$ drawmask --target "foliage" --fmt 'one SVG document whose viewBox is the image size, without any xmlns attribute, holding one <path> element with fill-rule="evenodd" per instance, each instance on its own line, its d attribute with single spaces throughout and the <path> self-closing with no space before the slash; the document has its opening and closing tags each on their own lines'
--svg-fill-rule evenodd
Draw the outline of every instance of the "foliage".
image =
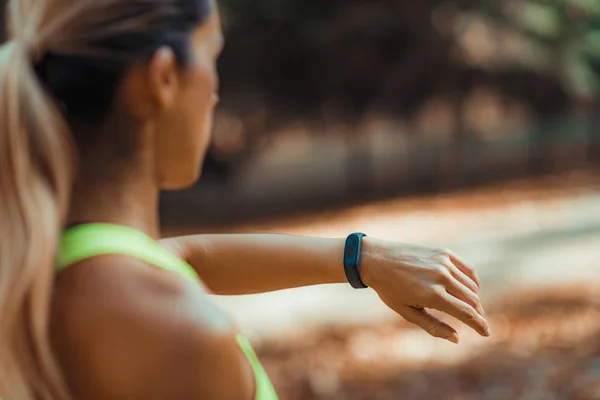
<svg viewBox="0 0 600 400">
<path fill-rule="evenodd" d="M 452 38 L 440 34 L 432 25 L 432 11 L 444 2 L 440 0 L 399 2 L 390 0 L 335 0 L 324 2 L 317 0 L 257 1 L 230 0 L 221 2 L 229 42 L 221 60 L 221 72 L 223 76 L 224 105 L 238 106 L 236 100 L 241 92 L 258 92 L 262 101 L 287 118 L 296 115 L 318 118 L 329 115 L 351 119 L 359 118 L 371 108 L 377 107 L 402 115 L 409 114 L 433 92 L 440 88 L 457 84 L 453 71 L 458 71 L 459 65 L 451 54 Z M 444 69 L 448 74 L 439 74 Z"/>
<path fill-rule="evenodd" d="M 528 67 L 551 70 L 559 76 L 568 90 L 576 97 L 594 97 L 600 94 L 600 2 L 593 0 L 487 0 L 486 10 L 497 22 L 521 30 L 527 39 L 532 52 L 537 57 L 530 59 Z"/>
</svg>

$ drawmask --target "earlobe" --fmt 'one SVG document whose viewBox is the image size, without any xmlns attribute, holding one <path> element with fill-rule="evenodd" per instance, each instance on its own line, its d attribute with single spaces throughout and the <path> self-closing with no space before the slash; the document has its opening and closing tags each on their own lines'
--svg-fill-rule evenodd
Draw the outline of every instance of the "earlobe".
<svg viewBox="0 0 600 400">
<path fill-rule="evenodd" d="M 179 88 L 179 78 L 177 72 L 177 64 L 174 52 L 171 48 L 165 46 L 157 50 L 151 58 L 148 65 L 148 71 L 149 85 L 152 95 L 159 106 L 166 108 L 172 107 L 175 102 L 177 91 Z"/>
</svg>

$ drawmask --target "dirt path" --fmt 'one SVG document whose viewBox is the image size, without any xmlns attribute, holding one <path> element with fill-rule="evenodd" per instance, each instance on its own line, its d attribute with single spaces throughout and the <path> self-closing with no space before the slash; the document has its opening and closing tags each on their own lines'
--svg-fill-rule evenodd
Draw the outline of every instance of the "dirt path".
<svg viewBox="0 0 600 400">
<path fill-rule="evenodd" d="M 461 328 L 461 343 L 457 345 L 434 339 L 400 320 L 373 325 L 364 324 L 351 327 L 330 327 L 283 340 L 271 340 L 259 349 L 260 357 L 275 384 L 282 399 L 291 400 L 421 400 L 425 399 L 474 400 L 600 400 L 600 307 L 598 286 L 583 285 L 514 293 L 509 298 L 497 301 L 488 310 L 487 316 L 495 331 L 491 338 L 483 339 Z"/>
</svg>

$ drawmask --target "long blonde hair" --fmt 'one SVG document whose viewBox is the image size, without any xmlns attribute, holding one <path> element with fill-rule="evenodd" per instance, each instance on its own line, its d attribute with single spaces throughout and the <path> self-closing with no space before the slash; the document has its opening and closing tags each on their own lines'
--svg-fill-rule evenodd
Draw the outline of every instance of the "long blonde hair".
<svg viewBox="0 0 600 400">
<path fill-rule="evenodd" d="M 64 116 L 68 115 L 68 103 L 59 108 L 50 84 L 41 80 L 35 67 L 48 53 L 79 57 L 95 57 L 92 63 L 95 67 L 103 59 L 108 62 L 107 74 L 88 77 L 90 99 L 81 98 L 81 89 L 68 89 L 80 83 L 67 80 L 67 88 L 58 89 L 70 99 L 59 99 L 65 103 L 71 102 L 73 118 L 88 118 L 87 112 L 76 108 L 89 101 L 96 108 L 95 98 L 106 97 L 105 109 L 114 96 L 109 89 L 100 97 L 92 92 L 105 84 L 96 82 L 104 79 L 115 88 L 129 65 L 162 45 L 177 46 L 192 27 L 208 15 L 211 0 L 79 0 L 75 2 L 60 0 L 9 0 L 7 11 L 8 40 L 0 48 L 0 398 L 23 400 L 69 399 L 68 389 L 50 345 L 48 329 L 57 242 L 68 209 L 73 172 L 74 148 Z M 136 38 L 125 47 L 123 38 Z M 185 55 L 184 44 L 178 53 Z M 117 73 L 113 74 L 115 64 L 119 66 Z M 64 78 L 64 65 L 59 69 Z"/>
<path fill-rule="evenodd" d="M 52 289 L 54 260 L 57 239 L 68 204 L 71 175 L 71 149 L 65 125 L 54 103 L 43 90 L 35 75 L 30 59 L 35 56 L 36 36 L 41 10 L 36 1 L 10 1 L 8 12 L 8 24 L 10 39 L 0 50 L 0 393 L 11 399 L 68 399 L 67 391 L 49 343 L 48 331 L 50 298 Z"/>
</svg>

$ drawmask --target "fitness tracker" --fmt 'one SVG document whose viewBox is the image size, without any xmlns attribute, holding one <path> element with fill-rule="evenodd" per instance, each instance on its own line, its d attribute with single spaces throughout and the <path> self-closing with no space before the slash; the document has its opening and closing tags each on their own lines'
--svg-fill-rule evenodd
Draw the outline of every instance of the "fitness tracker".
<svg viewBox="0 0 600 400">
<path fill-rule="evenodd" d="M 360 261 L 362 242 L 362 238 L 367 235 L 363 233 L 352 233 L 346 239 L 344 251 L 344 268 L 347 279 L 351 286 L 356 289 L 363 289 L 368 287 L 363 282 L 360 277 Z"/>
</svg>

